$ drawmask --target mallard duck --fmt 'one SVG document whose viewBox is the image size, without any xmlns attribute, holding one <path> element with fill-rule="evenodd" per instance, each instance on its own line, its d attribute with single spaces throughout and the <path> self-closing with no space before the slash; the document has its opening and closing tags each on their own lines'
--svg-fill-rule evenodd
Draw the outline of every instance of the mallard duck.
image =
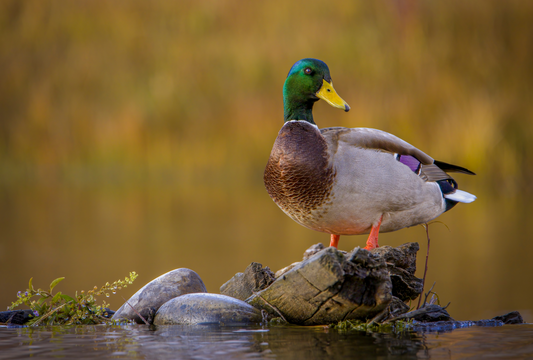
<svg viewBox="0 0 533 360">
<path fill-rule="evenodd" d="M 322 99 L 334 107 L 349 111 L 350 107 L 334 90 L 328 66 L 320 60 L 308 58 L 296 62 L 290 70 L 283 88 L 284 112 L 284 123 L 274 143 L 264 174 L 264 183 L 271 198 L 293 220 L 308 228 L 330 234 L 330 246 L 338 247 L 340 235 L 370 234 L 365 247 L 368 251 L 378 247 L 378 232 L 389 232 L 428 222 L 454 207 L 458 202 L 469 203 L 477 199 L 474 195 L 458 189 L 457 182 L 447 173 L 454 172 L 475 175 L 470 170 L 436 160 L 405 141 L 389 133 L 375 129 L 334 127 L 319 129 L 314 121 L 312 111 L 315 102 Z"/>
</svg>

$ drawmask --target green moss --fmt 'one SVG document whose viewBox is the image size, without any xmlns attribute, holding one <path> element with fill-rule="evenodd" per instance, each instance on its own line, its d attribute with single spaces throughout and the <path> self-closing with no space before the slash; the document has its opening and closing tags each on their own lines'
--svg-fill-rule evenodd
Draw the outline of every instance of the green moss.
<svg viewBox="0 0 533 360">
<path fill-rule="evenodd" d="M 368 322 L 363 322 L 359 320 L 346 320 L 330 326 L 331 328 L 344 331 L 362 331 L 366 332 L 389 333 L 398 333 L 406 331 L 410 329 L 411 322 L 409 321 L 400 320 L 392 323 L 377 323 L 371 324 Z"/>
</svg>

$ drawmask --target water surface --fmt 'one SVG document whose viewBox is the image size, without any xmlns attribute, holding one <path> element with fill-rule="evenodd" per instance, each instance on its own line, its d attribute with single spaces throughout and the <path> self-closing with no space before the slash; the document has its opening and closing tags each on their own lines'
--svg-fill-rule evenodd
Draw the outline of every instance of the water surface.
<svg viewBox="0 0 533 360">
<path fill-rule="evenodd" d="M 151 329 L 143 325 L 119 326 L 105 326 L 41 327 L 39 328 L 0 328 L 0 359 L 45 358 L 108 359 L 113 358 L 156 359 L 247 359 L 251 358 L 304 359 L 308 360 L 332 358 L 371 359 L 419 359 L 478 358 L 489 356 L 494 359 L 512 359 L 533 356 L 533 325 L 508 325 L 500 327 L 474 327 L 456 330 L 446 333 L 405 332 L 400 334 L 381 334 L 352 331 L 344 332 L 321 327 L 282 326 L 263 328 L 258 327 L 162 326 Z"/>
</svg>

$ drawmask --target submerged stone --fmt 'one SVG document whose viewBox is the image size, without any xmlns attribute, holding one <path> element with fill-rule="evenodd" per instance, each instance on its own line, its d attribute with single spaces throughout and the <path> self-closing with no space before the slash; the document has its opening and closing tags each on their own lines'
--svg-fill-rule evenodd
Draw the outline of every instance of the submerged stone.
<svg viewBox="0 0 533 360">
<path fill-rule="evenodd" d="M 505 324 L 521 324 L 525 323 L 521 315 L 518 311 L 514 311 L 503 315 L 494 317 L 492 320 L 496 320 L 501 321 Z"/>
<path fill-rule="evenodd" d="M 500 321 L 491 319 L 490 320 L 468 321 L 457 321 L 453 320 L 447 321 L 425 322 L 415 321 L 409 326 L 412 330 L 419 332 L 450 332 L 456 329 L 467 328 L 475 326 L 486 327 L 495 327 L 502 326 L 504 322 Z"/>
<path fill-rule="evenodd" d="M 412 329 L 416 331 L 437 332 L 448 332 L 457 329 L 475 326 L 484 327 L 495 327 L 510 324 L 524 324 L 523 319 L 521 315 L 518 311 L 514 311 L 507 314 L 495 317 L 491 319 L 472 321 L 455 321 L 450 316 L 448 321 L 439 319 L 435 316 L 427 318 L 420 318 L 414 317 L 415 321 L 413 320 Z M 438 314 L 440 311 L 436 305 L 429 305 L 438 310 L 434 313 Z"/>
<path fill-rule="evenodd" d="M 193 293 L 207 293 L 206 288 L 202 280 L 197 273 L 189 269 L 181 268 L 166 273 L 151 281 L 138 291 L 125 303 L 120 308 L 113 316 L 113 320 L 133 320 L 139 323 L 144 323 L 137 313 L 146 319 L 150 317 L 153 312 L 157 311 L 163 304 L 172 299 L 181 295 Z"/>
<path fill-rule="evenodd" d="M 154 325 L 174 325 L 183 324 L 187 325 L 200 324 L 219 324 L 224 325 L 241 324 L 258 323 L 262 321 L 262 316 L 259 310 L 240 300 L 224 295 L 204 293 L 182 295 L 170 300 L 161 306 L 155 316 Z"/>
</svg>

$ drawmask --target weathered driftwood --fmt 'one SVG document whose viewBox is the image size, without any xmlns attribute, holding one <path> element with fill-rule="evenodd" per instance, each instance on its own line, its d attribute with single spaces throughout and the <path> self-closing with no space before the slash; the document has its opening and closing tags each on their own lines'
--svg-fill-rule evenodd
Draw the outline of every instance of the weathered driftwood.
<svg viewBox="0 0 533 360">
<path fill-rule="evenodd" d="M 395 317 L 402 314 L 407 313 L 410 309 L 408 305 L 400 299 L 394 296 L 393 296 L 392 300 L 389 304 L 388 309 L 387 316 L 383 318 L 383 319 Z"/>
<path fill-rule="evenodd" d="M 244 300 L 251 296 L 255 292 L 259 291 L 267 287 L 275 281 L 275 277 L 268 267 L 262 268 L 262 265 L 258 263 L 253 262 L 245 269 L 244 273 L 237 273 L 234 277 L 220 287 L 220 293 L 237 299 Z"/>
<path fill-rule="evenodd" d="M 414 300 L 422 293 L 423 284 L 421 279 L 415 277 L 416 267 L 416 256 L 419 249 L 418 243 L 407 243 L 395 248 L 388 246 L 383 246 L 376 249 L 372 250 L 373 254 L 381 257 L 386 262 L 391 278 L 393 295 L 403 301 Z"/>
<path fill-rule="evenodd" d="M 449 314 L 446 310 L 446 308 L 438 305 L 432 304 L 428 304 L 418 309 L 396 316 L 384 322 L 386 323 L 391 322 L 403 319 L 413 319 L 424 322 L 449 321 L 455 321 Z"/>
<path fill-rule="evenodd" d="M 409 310 L 403 302 L 417 297 L 422 291 L 422 281 L 414 276 L 416 269 L 416 254 L 419 248 L 418 243 L 410 243 L 394 248 L 385 245 L 370 252 L 358 247 L 348 253 L 332 248 L 326 248 L 321 244 L 314 245 L 305 251 L 303 261 L 291 264 L 275 273 L 275 282 L 269 268 L 262 268 L 261 264 L 253 263 L 242 273 L 237 274 L 221 287 L 221 293 L 243 300 L 259 309 L 265 310 L 272 316 L 281 316 L 291 323 L 306 325 L 326 324 L 349 319 L 369 319 L 381 313 L 388 316 L 384 311 L 393 298 L 397 298 L 394 308 L 395 315 Z"/>
<path fill-rule="evenodd" d="M 392 297 L 390 279 L 386 264 L 379 256 L 375 256 L 363 249 L 357 248 L 348 254 L 331 247 L 325 249 L 321 246 L 314 246 L 306 252 L 304 261 L 294 264 L 290 268 L 278 273 L 277 279 L 269 286 L 257 292 L 248 298 L 246 302 L 259 309 L 265 310 L 273 317 L 283 316 L 288 322 L 295 324 L 309 325 L 326 324 L 346 319 L 356 319 L 372 317 L 386 308 Z M 242 276 L 238 275 L 231 280 L 233 288 Z M 230 286 L 225 284 L 222 288 L 222 292 Z"/>
</svg>

